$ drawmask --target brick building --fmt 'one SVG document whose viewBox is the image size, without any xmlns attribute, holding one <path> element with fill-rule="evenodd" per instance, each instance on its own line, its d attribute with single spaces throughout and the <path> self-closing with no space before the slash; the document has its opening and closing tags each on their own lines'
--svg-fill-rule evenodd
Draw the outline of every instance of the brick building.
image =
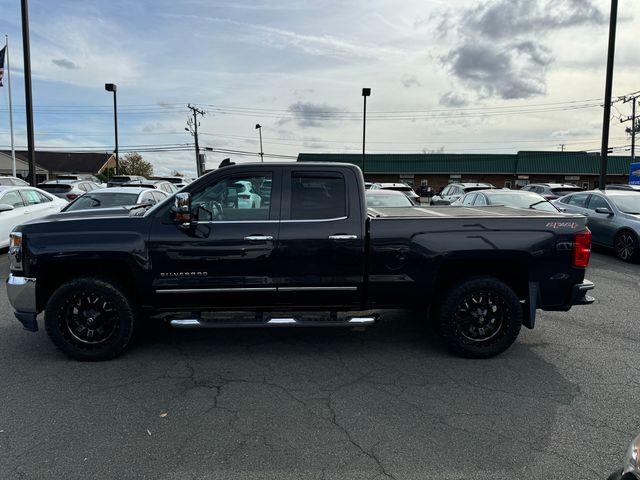
<svg viewBox="0 0 640 480">
<path fill-rule="evenodd" d="M 302 162 L 307 161 L 321 161 L 354 163 L 364 170 L 366 181 L 381 182 L 403 182 L 412 186 L 429 185 L 438 190 L 451 182 L 487 182 L 499 187 L 517 188 L 530 183 L 573 183 L 586 188 L 596 188 L 599 179 L 600 155 L 586 152 L 564 152 L 522 151 L 515 154 L 370 154 L 366 155 L 363 169 L 361 154 L 328 154 L 300 153 L 297 160 Z M 607 183 L 628 183 L 629 170 L 631 159 L 627 156 L 608 156 Z"/>
</svg>

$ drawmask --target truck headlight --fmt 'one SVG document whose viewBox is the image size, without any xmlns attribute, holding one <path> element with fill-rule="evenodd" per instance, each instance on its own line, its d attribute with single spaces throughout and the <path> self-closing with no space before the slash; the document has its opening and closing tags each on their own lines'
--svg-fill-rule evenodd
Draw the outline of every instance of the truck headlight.
<svg viewBox="0 0 640 480">
<path fill-rule="evenodd" d="M 12 231 L 9 236 L 9 249 L 8 254 L 10 262 L 10 269 L 13 271 L 22 271 L 23 251 L 22 252 L 23 246 L 23 236 L 21 232 Z"/>
<path fill-rule="evenodd" d="M 623 467 L 623 474 L 631 473 L 635 475 L 640 480 L 640 435 L 638 435 L 631 443 L 629 447 L 625 456 Z"/>
</svg>

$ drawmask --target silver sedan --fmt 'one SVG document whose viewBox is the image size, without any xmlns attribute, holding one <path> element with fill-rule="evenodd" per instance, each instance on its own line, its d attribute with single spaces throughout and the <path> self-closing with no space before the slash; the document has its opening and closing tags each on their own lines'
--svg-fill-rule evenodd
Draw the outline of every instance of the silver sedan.
<svg viewBox="0 0 640 480">
<path fill-rule="evenodd" d="M 637 261 L 640 257 L 640 193 L 621 190 L 591 190 L 567 195 L 553 202 L 559 209 L 572 213 L 584 214 L 588 219 L 587 224 L 593 235 L 593 243 L 609 248 L 613 248 L 615 253 L 623 261 Z"/>
</svg>

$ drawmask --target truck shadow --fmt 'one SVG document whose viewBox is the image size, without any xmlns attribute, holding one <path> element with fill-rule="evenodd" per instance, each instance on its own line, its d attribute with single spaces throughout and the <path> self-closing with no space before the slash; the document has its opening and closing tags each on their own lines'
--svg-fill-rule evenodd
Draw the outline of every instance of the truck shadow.
<svg viewBox="0 0 640 480">
<path fill-rule="evenodd" d="M 123 362 L 160 362 L 164 369 L 186 373 L 192 385 L 215 389 L 217 407 L 230 409 L 243 420 L 233 424 L 240 436 L 255 433 L 276 440 L 281 450 L 249 453 L 265 456 L 264 462 L 286 461 L 289 452 L 297 452 L 299 463 L 312 472 L 322 472 L 336 453 L 336 443 L 351 456 L 374 457 L 395 478 L 472 478 L 480 471 L 514 472 L 531 465 L 532 451 L 544 451 L 553 432 L 558 408 L 571 404 L 579 389 L 560 375 L 555 366 L 541 359 L 530 346 L 518 342 L 502 356 L 487 360 L 468 360 L 454 357 L 407 312 L 393 312 L 374 327 L 364 332 L 325 329 L 158 331 L 124 357 Z M 365 461 L 366 467 L 349 461 L 335 466 L 345 476 L 350 468 L 375 474 L 376 464 Z M 239 469 L 243 469 L 240 452 L 235 460 Z M 317 457 L 308 457 L 307 452 L 315 452 Z"/>
</svg>

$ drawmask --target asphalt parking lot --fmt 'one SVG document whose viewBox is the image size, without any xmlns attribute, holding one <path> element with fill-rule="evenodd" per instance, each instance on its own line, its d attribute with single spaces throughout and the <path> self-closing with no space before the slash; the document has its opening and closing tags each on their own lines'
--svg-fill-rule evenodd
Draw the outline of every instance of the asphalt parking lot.
<svg viewBox="0 0 640 480">
<path fill-rule="evenodd" d="M 640 265 L 629 265 L 601 253 L 595 253 L 587 276 L 596 283 L 597 303 L 564 313 L 540 313 L 535 331 L 523 330 L 516 345 L 500 357 L 485 361 L 459 359 L 444 351 L 435 340 L 425 339 L 415 312 L 395 312 L 366 332 L 324 330 L 184 331 L 158 330 L 119 359 L 104 363 L 80 363 L 68 360 L 53 347 L 42 330 L 36 334 L 23 331 L 13 316 L 3 291 L 0 300 L 0 479 L 60 478 L 241 479 L 520 479 L 603 479 L 620 465 L 627 445 L 640 430 L 640 331 L 638 327 Z M 6 278 L 8 262 L 2 256 L 0 272 Z"/>
</svg>

